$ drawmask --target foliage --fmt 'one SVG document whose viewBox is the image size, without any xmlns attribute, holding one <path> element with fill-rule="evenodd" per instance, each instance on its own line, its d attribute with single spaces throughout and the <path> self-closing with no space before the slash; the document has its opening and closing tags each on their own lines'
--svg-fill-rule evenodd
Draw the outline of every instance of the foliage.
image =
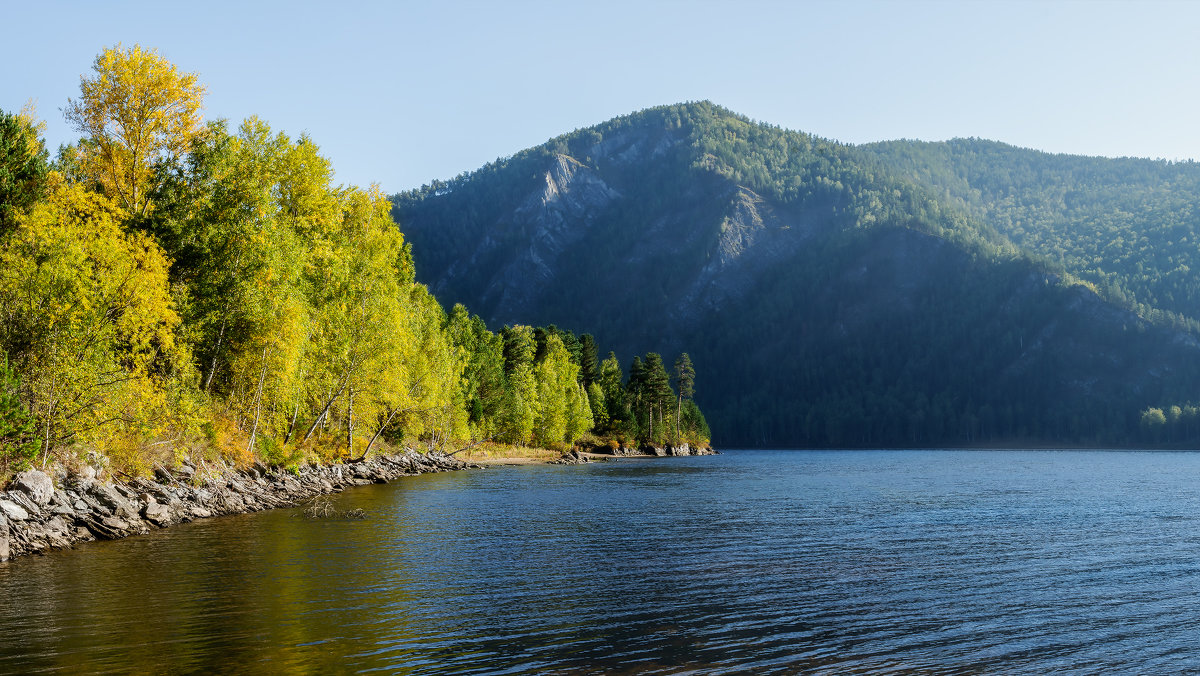
<svg viewBox="0 0 1200 676">
<path fill-rule="evenodd" d="M 24 470 L 37 456 L 41 448 L 34 420 L 20 399 L 21 384 L 16 374 L 12 369 L 5 354 L 0 362 L 0 476 Z"/>
<path fill-rule="evenodd" d="M 137 47 L 104 50 L 65 113 L 85 136 L 50 169 L 32 117 L 0 114 L 0 220 L 0 349 L 6 354 L 0 374 L 0 471 L 22 466 L 41 453 L 61 458 L 98 451 L 115 470 L 137 475 L 189 453 L 242 465 L 258 460 L 279 465 L 362 457 L 388 443 L 439 449 L 491 439 L 560 448 L 588 434 L 596 424 L 585 377 L 594 379 L 596 344 L 556 327 L 512 326 L 496 334 L 460 305 L 447 313 L 424 285 L 416 284 L 411 249 L 391 216 L 392 204 L 378 188 L 334 185 L 332 166 L 307 135 L 293 139 L 252 116 L 234 128 L 223 119 L 199 125 L 199 105 L 205 88 L 154 52 Z"/>
<path fill-rule="evenodd" d="M 38 129 L 29 116 L 10 114 L 0 110 L 0 237 L 12 229 L 18 216 L 43 197 L 48 169 L 47 159 L 48 155 L 38 134 Z"/>
<path fill-rule="evenodd" d="M 171 162 L 186 151 L 200 124 L 200 110 L 205 90 L 194 73 L 182 73 L 153 49 L 146 50 L 137 45 L 127 49 L 118 46 L 102 51 L 93 63 L 93 78 L 81 78 L 79 99 L 69 101 L 65 111 L 66 118 L 87 138 L 77 149 L 82 172 L 103 187 L 106 193 L 132 215 L 144 216 L 148 212 L 156 162 Z"/>
<path fill-rule="evenodd" d="M 945 201 L 989 224 L 1015 244 L 1089 282 L 1105 298 L 1149 318 L 1195 331 L 1200 325 L 1200 270 L 1195 269 L 1200 246 L 1200 225 L 1194 215 L 1200 207 L 1200 164 L 1129 158 L 1114 159 L 1050 154 L 977 139 L 957 139 L 941 143 L 898 142 L 875 144 L 864 148 L 879 160 L 913 178 L 913 183 L 943 192 Z"/>
<path fill-rule="evenodd" d="M 22 374 L 31 412 L 38 418 L 44 449 L 75 442 L 98 443 L 110 433 L 105 428 L 118 424 L 151 433 L 165 421 L 167 392 L 177 368 L 188 360 L 187 350 L 174 341 L 179 319 L 171 304 L 167 278 L 168 262 L 154 241 L 143 234 L 121 230 L 124 211 L 104 197 L 68 183 L 52 172 L 48 180 L 48 197 L 21 218 L 0 254 L 0 341 Z"/>
</svg>

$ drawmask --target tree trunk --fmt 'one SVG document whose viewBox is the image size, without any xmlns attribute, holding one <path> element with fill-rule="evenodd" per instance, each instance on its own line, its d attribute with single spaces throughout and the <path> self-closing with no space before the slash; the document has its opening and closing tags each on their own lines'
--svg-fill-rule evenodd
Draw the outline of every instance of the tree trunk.
<svg viewBox="0 0 1200 676">
<path fill-rule="evenodd" d="M 228 315 L 226 312 L 222 317 L 222 321 L 209 373 L 206 379 L 204 387 L 205 392 L 209 391 L 215 372 L 226 327 Z"/>
<path fill-rule="evenodd" d="M 247 450 L 248 453 L 253 453 L 256 439 L 257 428 L 259 423 L 261 410 L 262 393 L 267 366 L 266 359 L 268 347 L 265 343 L 262 356 L 262 365 L 255 398 L 255 415 Z"/>
<path fill-rule="evenodd" d="M 680 440 L 680 428 L 681 408 L 682 394 L 680 394 L 677 401 L 676 431 L 675 440 L 677 445 Z"/>
<path fill-rule="evenodd" d="M 653 442 L 653 407 L 651 403 L 648 407 L 648 441 L 651 445 Z"/>
<path fill-rule="evenodd" d="M 400 407 L 395 407 L 389 414 L 385 421 L 372 436 L 363 452 L 362 457 L 367 455 L 382 432 L 390 423 L 396 414 L 400 411 Z"/>
<path fill-rule="evenodd" d="M 289 427 L 284 440 L 285 445 L 289 442 L 295 428 L 296 421 L 298 417 L 299 408 L 300 408 L 299 398 L 298 396 L 294 408 L 293 415 L 289 423 Z"/>
<path fill-rule="evenodd" d="M 348 372 L 346 376 L 337 392 L 329 399 L 308 430 L 301 444 L 306 443 L 311 437 L 324 418 L 328 413 L 333 404 L 346 388 L 349 380 Z"/>
<path fill-rule="evenodd" d="M 352 386 L 348 391 L 347 395 L 348 399 L 347 414 L 347 432 L 348 454 L 353 457 L 353 398 L 354 392 Z"/>
</svg>

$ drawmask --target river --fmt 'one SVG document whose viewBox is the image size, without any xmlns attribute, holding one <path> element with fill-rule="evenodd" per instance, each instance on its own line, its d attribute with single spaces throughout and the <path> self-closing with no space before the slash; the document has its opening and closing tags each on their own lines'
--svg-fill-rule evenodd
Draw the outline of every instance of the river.
<svg viewBox="0 0 1200 676">
<path fill-rule="evenodd" d="M 367 519 L 305 520 L 288 509 L 201 521 L 150 534 L 0 564 L 0 673 L 137 672 L 318 673 L 377 670 L 389 673 L 659 673 L 907 671 L 1036 673 L 1175 672 L 1200 668 L 1195 628 L 1200 618 L 1200 454 L 1084 451 L 732 451 L 716 457 L 629 459 L 582 466 L 521 466 L 413 477 L 336 495 L 338 509 L 362 508 Z"/>
</svg>

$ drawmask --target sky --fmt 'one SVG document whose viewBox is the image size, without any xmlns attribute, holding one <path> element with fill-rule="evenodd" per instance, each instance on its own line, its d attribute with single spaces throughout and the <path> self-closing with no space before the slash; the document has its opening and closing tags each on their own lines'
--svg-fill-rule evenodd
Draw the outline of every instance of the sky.
<svg viewBox="0 0 1200 676">
<path fill-rule="evenodd" d="M 293 137 L 306 132 L 332 162 L 339 182 L 364 186 L 377 182 L 389 194 L 457 175 L 567 132 L 651 106 L 706 99 L 754 119 L 851 144 L 905 138 L 933 141 L 972 136 L 1058 153 L 1200 160 L 1200 2 L 1005 2 L 731 1 L 387 2 L 164 2 L 0 0 L 0 15 L 7 25 L 0 43 L 0 109 L 14 113 L 32 98 L 46 124 L 46 141 L 52 150 L 77 138 L 60 113 L 102 49 L 118 44 L 151 47 L 208 86 L 204 115 L 238 122 L 254 114 Z"/>
</svg>

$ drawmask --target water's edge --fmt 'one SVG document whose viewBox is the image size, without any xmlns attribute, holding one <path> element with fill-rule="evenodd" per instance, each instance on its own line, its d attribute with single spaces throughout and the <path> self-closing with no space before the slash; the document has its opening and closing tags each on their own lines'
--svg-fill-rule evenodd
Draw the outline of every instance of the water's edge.
<svg viewBox="0 0 1200 676">
<path fill-rule="evenodd" d="M 0 495 L 0 563 L 25 555 L 75 547 L 77 543 L 122 538 L 203 518 L 246 513 L 295 505 L 351 487 L 383 483 L 407 476 L 468 469 L 485 469 L 487 465 L 465 462 L 437 450 L 422 454 L 407 448 L 401 453 L 346 463 L 306 466 L 293 471 L 256 462 L 247 469 L 196 467 L 188 462 L 173 470 L 157 467 L 155 473 L 157 481 L 141 478 L 112 483 L 97 481 L 92 474 L 61 473 L 57 489 L 51 476 L 37 469 L 19 473 Z M 619 449 L 617 456 L 676 456 L 716 454 L 712 449 L 683 446 L 676 448 Z M 588 462 L 588 455 L 571 450 L 552 464 L 582 464 Z"/>
<path fill-rule="evenodd" d="M 197 476 L 197 468 L 187 463 L 172 471 L 156 468 L 156 481 L 140 477 L 124 483 L 107 483 L 79 473 L 61 476 L 58 488 L 46 473 L 34 469 L 17 475 L 6 491 L 0 493 L 0 562 L 26 555 L 67 548 L 98 539 L 117 539 L 198 519 L 294 506 L 323 495 L 339 492 L 349 487 L 389 482 L 398 478 L 428 473 L 484 468 L 438 452 L 423 454 L 410 450 L 351 463 L 301 467 L 294 471 L 257 464 L 243 470 L 200 468 L 207 476 L 198 487 L 192 479 Z"/>
</svg>

